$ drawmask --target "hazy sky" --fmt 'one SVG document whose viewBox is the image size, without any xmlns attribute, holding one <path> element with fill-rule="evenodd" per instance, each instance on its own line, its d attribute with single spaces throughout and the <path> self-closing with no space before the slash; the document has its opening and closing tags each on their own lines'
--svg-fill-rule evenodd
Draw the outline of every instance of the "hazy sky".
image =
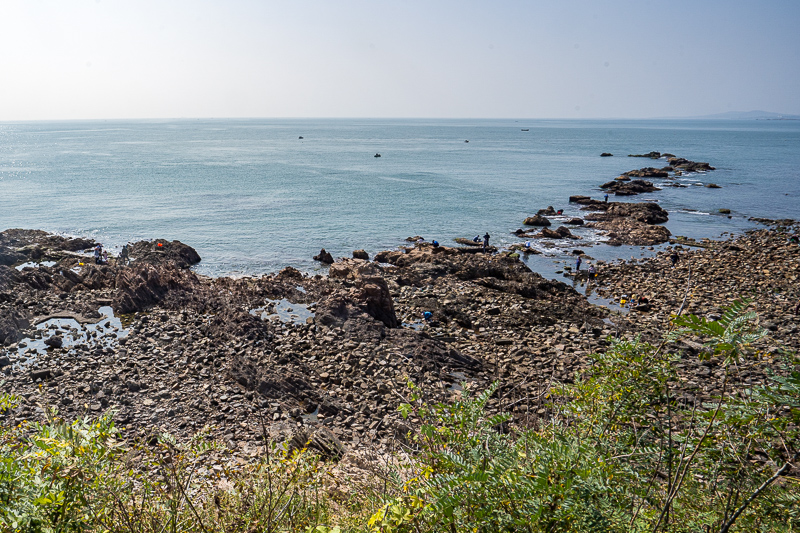
<svg viewBox="0 0 800 533">
<path fill-rule="evenodd" d="M 0 0 L 0 121 L 87 118 L 236 117 L 417 117 L 574 118 L 686 116 L 755 109 L 800 115 L 800 0 L 751 0 L 468 1 L 297 0 L 293 1 L 203 0 Z"/>
</svg>

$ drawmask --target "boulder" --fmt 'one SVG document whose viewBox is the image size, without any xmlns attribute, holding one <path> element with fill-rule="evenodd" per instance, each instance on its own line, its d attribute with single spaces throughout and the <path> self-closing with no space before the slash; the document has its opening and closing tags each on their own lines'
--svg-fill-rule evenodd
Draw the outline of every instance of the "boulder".
<svg viewBox="0 0 800 533">
<path fill-rule="evenodd" d="M 523 222 L 524 225 L 534 226 L 547 227 L 551 226 L 551 222 L 548 219 L 541 215 L 537 214 L 536 216 L 526 218 Z"/>
<path fill-rule="evenodd" d="M 59 335 L 54 335 L 44 340 L 44 344 L 52 348 L 58 348 L 62 347 L 63 343 L 63 338 Z"/>
<path fill-rule="evenodd" d="M 537 213 L 538 216 L 555 216 L 558 214 L 557 213 L 553 206 L 549 206 L 545 209 L 540 209 Z"/>
<path fill-rule="evenodd" d="M 581 226 L 584 225 L 584 220 L 580 218 L 576 217 L 568 220 L 564 222 L 564 224 L 571 225 Z"/>
<path fill-rule="evenodd" d="M 325 264 L 330 264 L 334 263 L 334 259 L 333 259 L 332 255 L 323 248 L 322 248 L 318 255 L 313 257 L 313 260 L 321 262 Z"/>
<path fill-rule="evenodd" d="M 187 269 L 191 266 L 200 262 L 201 258 L 194 248 L 176 240 L 172 241 L 167 241 L 162 239 L 151 241 L 139 241 L 129 245 L 129 257 L 140 263 L 148 263 L 156 265 L 171 263 L 182 269 Z"/>
<path fill-rule="evenodd" d="M 365 250 L 362 249 L 358 250 L 354 250 L 352 254 L 353 258 L 360 259 L 367 261 L 369 261 L 369 256 L 368 254 Z"/>
</svg>

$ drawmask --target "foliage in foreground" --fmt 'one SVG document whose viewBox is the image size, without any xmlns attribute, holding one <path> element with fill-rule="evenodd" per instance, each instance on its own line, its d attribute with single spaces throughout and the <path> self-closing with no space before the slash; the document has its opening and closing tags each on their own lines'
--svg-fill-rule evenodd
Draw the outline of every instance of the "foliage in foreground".
<svg viewBox="0 0 800 533">
<path fill-rule="evenodd" d="M 458 402 L 429 404 L 415 386 L 400 412 L 420 419 L 420 429 L 410 436 L 410 460 L 392 468 L 387 492 L 364 491 L 362 486 L 338 486 L 331 468 L 304 450 L 291 453 L 274 443 L 256 464 L 232 466 L 224 461 L 225 451 L 201 435 L 184 446 L 163 435 L 155 446 L 123 447 L 110 417 L 66 423 L 52 414 L 47 423 L 16 427 L 0 426 L 0 531 L 39 532 L 117 531 L 132 532 L 216 532 L 297 531 L 327 533 L 343 531 L 403 532 L 716 531 L 800 531 L 800 481 L 790 465 L 800 459 L 800 361 L 787 355 L 788 370 L 766 384 L 735 392 L 729 385 L 730 374 L 749 356 L 748 345 L 763 335 L 741 301 L 715 321 L 692 316 L 676 319 L 677 335 L 692 335 L 707 343 L 699 358 L 717 365 L 716 399 L 705 404 L 678 392 L 677 356 L 638 340 L 615 340 L 606 352 L 595 356 L 591 371 L 576 383 L 553 389 L 551 421 L 533 430 L 514 427 L 508 414 L 493 414 L 489 403 L 500 394 L 498 384 L 476 395 L 466 389 Z M 17 399 L 0 394 L 0 412 L 12 407 Z"/>
</svg>

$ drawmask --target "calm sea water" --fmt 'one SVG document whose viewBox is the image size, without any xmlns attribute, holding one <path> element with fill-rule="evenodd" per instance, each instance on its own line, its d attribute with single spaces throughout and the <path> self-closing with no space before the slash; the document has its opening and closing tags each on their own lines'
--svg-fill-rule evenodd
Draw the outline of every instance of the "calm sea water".
<svg viewBox="0 0 800 533">
<path fill-rule="evenodd" d="M 113 251 L 128 241 L 157 238 L 178 239 L 196 248 L 204 260 L 196 270 L 209 275 L 259 274 L 290 265 L 309 271 L 319 268 L 310 258 L 323 247 L 339 257 L 361 248 L 371 253 L 400 246 L 406 236 L 419 235 L 448 244 L 454 237 L 491 233 L 493 245 L 518 241 L 509 233 L 520 226 L 524 218 L 549 205 L 578 214 L 566 201 L 571 194 L 603 195 L 598 186 L 623 172 L 646 166 L 663 166 L 667 162 L 624 157 L 656 150 L 712 164 L 717 171 L 688 177 L 683 182 L 718 183 L 721 190 L 694 186 L 632 197 L 631 202 L 654 197 L 670 214 L 669 228 L 674 234 L 702 237 L 751 228 L 745 217 L 800 218 L 800 121 L 574 121 L 504 120 L 201 120 L 28 122 L 0 124 L 0 229 L 22 227 L 96 238 Z M 591 255 L 601 257 L 632 253 L 632 249 L 592 248 Z M 594 237 L 584 232 L 585 241 L 573 241 L 570 246 L 586 246 Z M 732 219 L 717 214 L 718 208 L 731 208 Z M 599 158 L 601 152 L 613 152 L 614 157 Z"/>
</svg>

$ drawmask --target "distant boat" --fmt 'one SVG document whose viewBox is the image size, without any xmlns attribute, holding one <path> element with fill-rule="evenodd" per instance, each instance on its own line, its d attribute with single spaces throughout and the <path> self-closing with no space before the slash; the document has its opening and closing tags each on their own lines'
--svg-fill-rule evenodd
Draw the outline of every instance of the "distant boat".
<svg viewBox="0 0 800 533">
<path fill-rule="evenodd" d="M 521 129 L 521 131 L 525 132 L 529 131 L 529 129 Z"/>
<path fill-rule="evenodd" d="M 303 136 L 299 136 L 299 140 L 300 138 L 301 140 L 305 138 Z"/>
<path fill-rule="evenodd" d="M 379 153 L 377 153 L 373 156 L 376 158 L 382 157 L 381 156 L 381 154 Z"/>
<path fill-rule="evenodd" d="M 463 142 L 468 143 L 469 143 L 469 140 L 466 140 Z"/>
</svg>

